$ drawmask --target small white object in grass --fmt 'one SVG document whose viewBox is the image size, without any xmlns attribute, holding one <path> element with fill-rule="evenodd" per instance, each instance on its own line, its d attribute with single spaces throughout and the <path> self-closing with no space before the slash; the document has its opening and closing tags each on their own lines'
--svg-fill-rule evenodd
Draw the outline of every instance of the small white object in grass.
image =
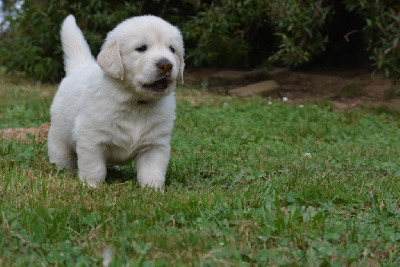
<svg viewBox="0 0 400 267">
<path fill-rule="evenodd" d="M 281 99 L 285 102 L 288 101 L 288 97 L 284 97 Z"/>
<path fill-rule="evenodd" d="M 299 105 L 299 108 L 303 108 L 305 106 L 303 105 Z"/>
<path fill-rule="evenodd" d="M 107 246 L 103 249 L 102 253 L 103 261 L 103 267 L 108 267 L 111 262 L 113 254 L 112 248 L 109 244 L 109 246 Z"/>
<path fill-rule="evenodd" d="M 268 101 L 268 105 L 272 105 L 272 101 Z"/>
<path fill-rule="evenodd" d="M 223 107 L 228 107 L 228 103 L 226 102 L 224 102 L 223 105 Z"/>
<path fill-rule="evenodd" d="M 312 157 L 311 153 L 304 153 L 304 155 L 303 156 L 307 158 L 312 158 Z"/>
</svg>

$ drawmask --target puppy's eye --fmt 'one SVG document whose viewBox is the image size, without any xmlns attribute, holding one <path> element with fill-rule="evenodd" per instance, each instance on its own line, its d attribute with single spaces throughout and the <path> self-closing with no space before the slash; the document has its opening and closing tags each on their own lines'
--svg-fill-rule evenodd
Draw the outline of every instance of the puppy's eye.
<svg viewBox="0 0 400 267">
<path fill-rule="evenodd" d="M 171 46 L 169 47 L 172 53 L 175 53 L 175 48 Z"/>
<path fill-rule="evenodd" d="M 145 52 L 147 50 L 147 46 L 146 45 L 142 45 L 138 47 L 135 49 L 135 50 L 139 52 Z"/>
</svg>

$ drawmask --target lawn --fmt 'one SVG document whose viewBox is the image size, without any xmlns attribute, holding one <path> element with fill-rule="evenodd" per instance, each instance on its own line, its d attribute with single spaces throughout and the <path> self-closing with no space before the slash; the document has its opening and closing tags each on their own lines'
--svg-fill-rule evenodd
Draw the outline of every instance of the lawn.
<svg viewBox="0 0 400 267">
<path fill-rule="evenodd" d="M 177 88 L 178 108 L 172 143 L 172 155 L 167 175 L 167 185 L 164 193 L 137 187 L 133 165 L 110 171 L 105 184 L 94 190 L 82 186 L 76 174 L 71 174 L 57 168 L 48 162 L 46 143 L 34 142 L 29 143 L 8 139 L 0 140 L 0 266 L 52 265 L 63 266 L 137 265 L 152 266 L 242 265 L 337 266 L 400 266 L 400 113 L 384 107 L 374 108 L 368 107 L 337 112 L 329 102 L 293 103 L 257 98 L 242 99 L 211 95 L 200 89 Z M 17 76 L 6 76 L 0 76 L 0 128 L 23 127 L 37 127 L 50 120 L 48 112 L 56 86 L 39 84 Z"/>
</svg>

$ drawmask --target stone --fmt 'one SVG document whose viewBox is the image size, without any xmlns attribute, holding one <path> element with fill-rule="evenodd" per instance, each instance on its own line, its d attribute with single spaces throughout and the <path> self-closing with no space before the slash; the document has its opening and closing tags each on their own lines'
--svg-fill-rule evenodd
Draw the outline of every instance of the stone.
<svg viewBox="0 0 400 267">
<path fill-rule="evenodd" d="M 279 91 L 279 85 L 273 80 L 268 80 L 260 82 L 251 84 L 250 84 L 246 86 L 236 88 L 229 90 L 229 93 L 233 95 L 241 97 L 256 96 L 260 96 L 265 97 L 269 96 L 278 91 Z"/>
</svg>

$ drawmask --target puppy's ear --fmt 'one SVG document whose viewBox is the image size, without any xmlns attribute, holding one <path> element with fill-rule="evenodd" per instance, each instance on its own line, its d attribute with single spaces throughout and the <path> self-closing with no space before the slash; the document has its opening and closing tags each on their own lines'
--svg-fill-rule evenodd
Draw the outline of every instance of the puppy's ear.
<svg viewBox="0 0 400 267">
<path fill-rule="evenodd" d="M 124 70 L 120 53 L 117 41 L 106 40 L 97 58 L 97 62 L 98 64 L 104 72 L 114 78 L 120 79 L 123 80 L 124 74 Z"/>
<path fill-rule="evenodd" d="M 184 84 L 183 74 L 184 72 L 184 67 L 185 65 L 183 57 L 181 57 L 180 60 L 180 64 L 179 71 L 177 79 L 178 77 L 178 80 L 182 83 L 180 84 Z"/>
</svg>

